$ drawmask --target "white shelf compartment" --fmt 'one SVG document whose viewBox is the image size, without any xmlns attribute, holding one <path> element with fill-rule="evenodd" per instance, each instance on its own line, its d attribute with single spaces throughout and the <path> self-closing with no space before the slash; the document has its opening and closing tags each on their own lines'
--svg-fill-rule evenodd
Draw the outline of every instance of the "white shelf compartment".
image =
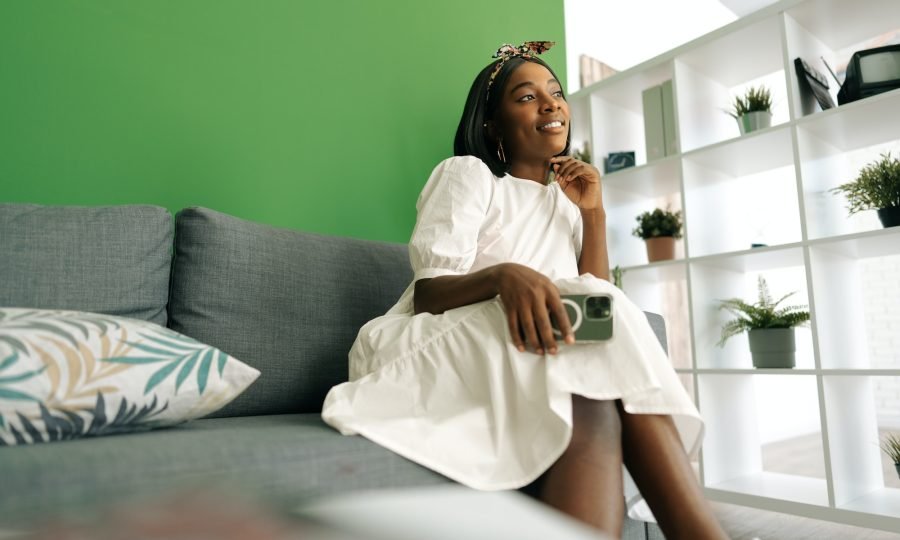
<svg viewBox="0 0 900 540">
<path fill-rule="evenodd" d="M 704 483 L 710 488 L 819 505 L 828 505 L 827 483 L 824 477 L 803 476 L 764 469 L 764 446 L 792 438 L 798 433 L 815 436 L 815 442 L 797 459 L 812 460 L 809 469 L 824 471 L 824 451 L 819 434 L 821 426 L 818 402 L 816 377 L 812 375 L 789 376 L 750 374 L 740 376 L 717 374 L 698 374 L 698 393 L 701 411 L 707 426 L 703 452 Z"/>
<path fill-rule="evenodd" d="M 773 246 L 799 242 L 802 238 L 790 128 L 774 127 L 766 130 L 730 140 L 685 154 L 682 163 L 684 190 L 685 222 L 690 257 L 732 252 L 750 248 L 755 242 Z"/>
<path fill-rule="evenodd" d="M 808 238 L 813 239 L 877 229 L 882 227 L 874 209 L 849 216 L 845 195 L 829 191 L 839 185 L 855 179 L 862 167 L 880 158 L 880 154 L 891 151 L 895 157 L 900 151 L 900 124 L 882 121 L 895 115 L 900 106 L 900 89 L 875 96 L 805 118 L 797 122 L 797 132 L 803 195 Z"/>
<path fill-rule="evenodd" d="M 629 203 L 645 201 L 680 193 L 680 161 L 677 157 L 668 157 L 645 164 L 620 170 L 604 175 L 602 179 L 602 186 L 605 206 L 618 206 Z"/>
<path fill-rule="evenodd" d="M 673 260 L 632 267 L 623 268 L 622 287 L 630 299 L 641 309 L 662 315 L 666 322 L 667 346 L 670 360 L 675 368 L 689 368 L 692 364 L 692 354 L 691 350 L 687 284 L 687 264 L 682 260 Z"/>
<path fill-rule="evenodd" d="M 835 504 L 838 508 L 860 511 L 900 518 L 900 482 L 896 478 L 896 471 L 879 449 L 879 402 L 876 388 L 879 380 L 884 379 L 896 385 L 897 377 L 884 377 L 849 375 L 823 377 L 824 399 L 829 405 L 826 412 Z M 893 416 L 894 425 L 884 426 L 896 431 L 897 417 Z M 893 414 L 897 411 L 887 411 Z"/>
<path fill-rule="evenodd" d="M 872 367 L 868 354 L 869 350 L 864 318 L 865 308 L 863 304 L 863 281 L 860 270 L 860 260 L 866 258 L 900 254 L 900 228 L 892 228 L 809 242 L 809 249 L 812 301 L 815 315 L 814 331 L 818 337 L 820 366 L 826 369 L 864 369 Z"/>
<path fill-rule="evenodd" d="M 790 120 L 785 77 L 780 23 L 777 17 L 767 17 L 727 33 L 727 27 L 700 45 L 675 56 L 675 84 L 678 103 L 676 109 L 679 120 L 681 145 L 684 152 L 731 138 L 739 133 L 738 122 L 727 113 L 736 96 L 742 95 L 749 86 L 766 85 L 773 94 L 773 126 Z"/>
<path fill-rule="evenodd" d="M 673 78 L 672 62 L 665 61 L 641 71 L 631 71 L 622 73 L 600 82 L 577 94 L 579 100 L 583 100 L 582 93 L 586 93 L 589 99 L 592 122 L 591 138 L 593 142 L 592 154 L 596 157 L 595 161 L 602 171 L 603 158 L 611 152 L 634 151 L 636 165 L 647 164 L 646 144 L 642 96 L 643 90 Z"/>
<path fill-rule="evenodd" d="M 640 214 L 658 207 L 677 211 L 682 209 L 681 194 L 680 159 L 676 157 L 668 157 L 654 162 L 623 170 L 604 176 L 602 183 L 604 202 L 607 213 L 607 241 L 611 262 L 610 266 L 633 267 L 644 265 L 648 262 L 645 242 L 631 233 L 637 225 L 636 217 Z M 684 238 L 676 240 L 676 259 L 682 259 L 685 255 Z"/>
<path fill-rule="evenodd" d="M 693 318 L 693 343 L 697 369 L 751 369 L 752 362 L 746 334 L 735 336 L 728 340 L 722 348 L 717 345 L 720 339 L 722 326 L 734 317 L 726 311 L 719 309 L 720 300 L 737 297 L 754 303 L 758 296 L 758 275 L 766 279 L 771 295 L 776 298 L 793 291 L 797 292 L 782 305 L 808 304 L 809 295 L 806 280 L 803 249 L 798 244 L 782 247 L 758 248 L 730 254 L 703 257 L 689 260 L 691 291 L 691 306 Z M 795 328 L 796 350 L 796 367 L 800 369 L 811 369 L 815 367 L 811 332 L 808 327 Z"/>
</svg>

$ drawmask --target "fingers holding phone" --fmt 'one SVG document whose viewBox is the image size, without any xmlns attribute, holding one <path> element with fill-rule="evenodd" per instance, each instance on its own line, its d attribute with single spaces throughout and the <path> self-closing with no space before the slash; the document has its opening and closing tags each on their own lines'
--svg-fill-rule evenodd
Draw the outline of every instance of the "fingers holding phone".
<svg viewBox="0 0 900 540">
<path fill-rule="evenodd" d="M 570 328 L 570 324 L 558 290 L 554 284 L 545 276 L 525 266 L 511 263 L 498 264 L 497 279 L 499 294 L 507 315 L 509 331 L 514 345 L 523 352 L 528 348 L 539 354 L 549 353 L 554 355 L 558 349 L 557 339 L 570 343 L 574 341 Z M 554 333 L 555 326 L 558 333 Z"/>
</svg>

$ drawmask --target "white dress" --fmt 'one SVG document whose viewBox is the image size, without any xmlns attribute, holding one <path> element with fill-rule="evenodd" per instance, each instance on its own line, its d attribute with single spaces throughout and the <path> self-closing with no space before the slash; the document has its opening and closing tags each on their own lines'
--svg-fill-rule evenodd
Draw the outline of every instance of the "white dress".
<svg viewBox="0 0 900 540">
<path fill-rule="evenodd" d="M 602 400 L 621 399 L 627 413 L 672 414 L 686 450 L 691 456 L 698 451 L 704 427 L 697 410 L 681 384 L 643 313 L 614 285 L 589 275 L 578 276 L 577 258 L 581 252 L 582 226 L 579 210 L 554 183 L 547 186 L 510 176 L 496 178 L 480 159 L 468 156 L 450 158 L 438 164 L 417 201 L 418 219 L 408 247 L 415 279 L 388 313 L 363 325 L 349 354 L 350 381 L 331 388 L 323 405 L 322 419 L 345 435 L 359 434 L 407 458 L 470 487 L 483 490 L 515 489 L 531 483 L 555 462 L 568 445 L 572 434 L 571 393 Z M 502 262 L 518 262 L 547 275 L 563 293 L 607 292 L 613 295 L 614 337 L 603 343 L 560 345 L 557 355 L 543 357 L 531 352 L 520 352 L 513 346 L 500 297 L 435 314 L 413 314 L 413 285 L 417 279 L 474 272 Z M 626 473 L 626 503 L 631 517 L 653 519 Z"/>
</svg>

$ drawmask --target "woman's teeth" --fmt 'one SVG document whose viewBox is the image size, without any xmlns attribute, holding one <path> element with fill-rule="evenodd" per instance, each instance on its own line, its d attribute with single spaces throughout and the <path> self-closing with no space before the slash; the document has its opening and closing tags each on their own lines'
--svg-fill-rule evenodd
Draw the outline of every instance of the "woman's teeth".
<svg viewBox="0 0 900 540">
<path fill-rule="evenodd" d="M 542 130 L 563 127 L 560 121 L 555 121 L 550 123 L 540 126 L 539 130 L 540 129 Z"/>
</svg>

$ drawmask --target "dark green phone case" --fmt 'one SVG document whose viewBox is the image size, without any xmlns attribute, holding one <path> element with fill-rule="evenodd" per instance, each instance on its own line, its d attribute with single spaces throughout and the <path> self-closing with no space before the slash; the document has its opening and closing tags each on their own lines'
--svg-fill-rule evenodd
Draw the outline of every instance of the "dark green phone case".
<svg viewBox="0 0 900 540">
<path fill-rule="evenodd" d="M 596 342 L 610 339 L 613 335 L 613 322 L 612 297 L 608 294 L 603 293 L 599 294 L 565 294 L 561 295 L 562 300 L 574 332 L 576 342 Z M 557 324 L 553 321 L 554 332 L 557 337 L 561 337 Z"/>
</svg>

